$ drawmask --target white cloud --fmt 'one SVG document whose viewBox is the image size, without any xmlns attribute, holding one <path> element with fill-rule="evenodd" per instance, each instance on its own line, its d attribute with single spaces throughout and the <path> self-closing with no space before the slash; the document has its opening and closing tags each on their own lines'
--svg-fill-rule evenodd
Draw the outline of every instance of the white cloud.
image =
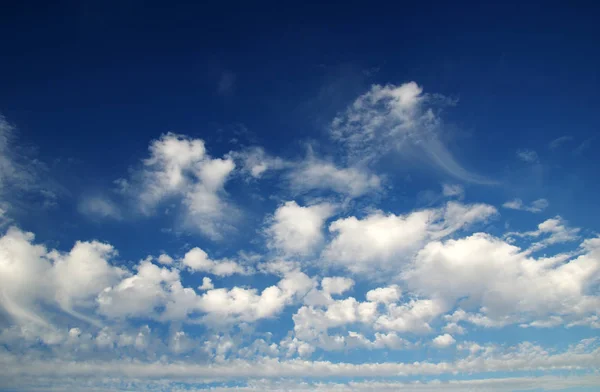
<svg viewBox="0 0 600 392">
<path fill-rule="evenodd" d="M 534 163 L 538 161 L 539 159 L 537 152 L 533 150 L 527 149 L 519 149 L 521 150 L 517 150 L 517 157 L 524 162 L 530 163 Z"/>
<path fill-rule="evenodd" d="M 330 224 L 329 231 L 335 236 L 323 253 L 323 257 L 330 262 L 344 266 L 354 273 L 367 272 L 389 272 L 389 270 L 398 270 L 402 262 L 407 260 L 426 243 L 428 239 L 444 237 L 473 223 L 484 221 L 496 213 L 495 208 L 482 204 L 465 205 L 454 202 L 449 202 L 442 208 L 416 211 L 406 215 L 385 214 L 381 212 L 375 212 L 362 219 L 354 217 L 339 219 Z"/>
<path fill-rule="evenodd" d="M 506 202 L 503 205 L 504 208 L 518 210 L 526 211 L 536 213 L 542 212 L 544 210 L 549 206 L 549 202 L 545 199 L 538 199 L 532 202 L 529 206 L 525 205 L 521 199 L 517 198 Z"/>
<path fill-rule="evenodd" d="M 195 272 L 204 272 L 213 274 L 219 276 L 227 276 L 235 274 L 247 274 L 251 271 L 243 267 L 234 261 L 226 259 L 218 260 L 212 260 L 205 251 L 197 247 L 195 247 L 186 253 L 181 261 L 184 266 Z"/>
<path fill-rule="evenodd" d="M 456 184 L 443 184 L 442 194 L 446 197 L 456 197 L 460 199 L 464 198 L 464 194 L 465 194 L 464 188 L 460 185 Z"/>
<path fill-rule="evenodd" d="M 344 277 L 326 277 L 322 279 L 321 284 L 323 291 L 328 294 L 338 295 L 343 293 L 351 289 L 355 283 L 352 279 Z"/>
<path fill-rule="evenodd" d="M 401 294 L 401 288 L 397 285 L 391 285 L 391 286 L 379 288 L 371 290 L 366 293 L 366 298 L 368 301 L 380 303 L 387 304 L 393 303 L 399 301 Z"/>
<path fill-rule="evenodd" d="M 330 162 L 318 160 L 310 157 L 296 166 L 288 175 L 292 190 L 299 193 L 303 193 L 313 190 L 330 190 L 349 197 L 358 197 L 362 195 L 380 190 L 382 181 L 380 177 L 359 166 L 353 167 L 340 168 Z"/>
<path fill-rule="evenodd" d="M 550 315 L 558 315 L 578 319 L 594 311 L 600 304 L 600 298 L 587 292 L 587 288 L 599 278 L 600 262 L 596 245 L 584 245 L 585 253 L 573 259 L 532 258 L 520 249 L 488 234 L 478 233 L 465 238 L 441 242 L 433 241 L 418 253 L 411 268 L 404 273 L 404 278 L 409 288 L 422 295 L 438 299 L 449 306 L 462 297 L 465 305 L 480 311 L 472 315 L 464 312 L 450 321 L 455 322 L 462 320 L 485 326 L 498 326 L 539 318 Z"/>
<path fill-rule="evenodd" d="M 580 229 L 569 227 L 567 222 L 563 220 L 559 215 L 543 222 L 538 225 L 538 229 L 533 231 L 519 232 L 510 232 L 505 234 L 505 237 L 510 240 L 514 237 L 529 238 L 538 238 L 546 236 L 547 237 L 532 244 L 528 251 L 529 253 L 537 251 L 554 244 L 569 242 L 577 240 L 579 236 Z"/>
<path fill-rule="evenodd" d="M 6 120 L 4 116 L 0 113 L 0 224 L 8 223 L 14 210 L 25 210 L 29 213 L 35 208 L 46 209 L 56 207 L 59 195 L 64 193 L 64 189 L 50 178 L 47 166 L 39 159 L 34 156 L 32 150 L 18 144 L 16 128 Z M 37 199 L 37 202 L 24 204 L 23 199 Z"/>
<path fill-rule="evenodd" d="M 78 208 L 81 213 L 92 216 L 102 218 L 121 219 L 122 215 L 119 207 L 114 203 L 110 200 L 102 197 L 90 197 L 82 200 L 79 204 Z"/>
<path fill-rule="evenodd" d="M 67 254 L 54 250 L 49 251 L 43 246 L 34 244 L 34 235 L 12 227 L 0 239 L 0 286 L 2 290 L 0 304 L 9 315 L 18 323 L 30 323 L 47 326 L 48 322 L 44 316 L 43 305 L 57 306 L 72 316 L 93 322 L 79 313 L 76 309 L 94 307 L 94 299 L 98 292 L 119 280 L 126 271 L 110 265 L 109 261 L 116 253 L 111 245 L 95 241 L 89 242 L 78 241 Z"/>
<path fill-rule="evenodd" d="M 92 379 L 114 377 L 120 380 L 133 380 L 137 379 L 200 383 L 227 380 L 291 379 L 295 382 L 307 378 L 316 381 L 346 377 L 373 378 L 372 390 L 382 390 L 382 377 L 431 376 L 458 373 L 500 373 L 580 369 L 590 371 L 600 366 L 600 350 L 592 344 L 582 341 L 563 350 L 553 350 L 525 341 L 514 347 L 487 347 L 475 353 L 446 362 L 421 361 L 417 362 L 352 363 L 306 360 L 302 359 L 282 360 L 277 358 L 265 357 L 248 360 L 233 359 L 220 362 L 204 363 L 189 360 L 176 362 L 119 360 L 75 361 L 68 358 L 51 360 L 39 359 L 20 360 L 14 353 L 4 351 L 0 357 L 1 363 L 5 364 L 2 380 L 3 385 L 19 385 L 33 380 L 70 380 L 74 377 Z M 487 382 L 479 380 L 463 380 L 458 390 L 464 390 L 465 386 L 477 389 Z M 596 386 L 600 381 L 597 376 L 590 373 L 593 378 L 583 385 Z M 550 377 L 547 386 L 564 385 L 562 381 Z M 513 388 L 518 382 L 519 378 L 507 381 Z M 498 379 L 497 385 L 506 385 L 507 379 Z M 391 384 L 391 390 L 396 390 L 397 384 Z M 421 389 L 423 384 L 410 384 Z M 369 381 L 360 381 L 357 386 Z"/>
<path fill-rule="evenodd" d="M 311 289 L 315 286 L 315 282 L 301 271 L 293 271 L 285 274 L 283 278 L 275 285 L 267 287 L 259 294 L 256 289 L 248 289 L 237 287 L 230 289 L 214 289 L 206 291 L 199 299 L 198 308 L 205 313 L 204 319 L 208 324 L 217 325 L 230 324 L 244 322 L 252 322 L 260 319 L 272 317 L 282 311 L 284 307 L 301 298 Z"/>
<path fill-rule="evenodd" d="M 441 118 L 436 113 L 436 105 L 450 101 L 438 95 L 424 94 L 422 88 L 413 81 L 399 86 L 390 84 L 383 86 L 374 84 L 370 90 L 360 96 L 342 112 L 338 114 L 331 124 L 330 131 L 332 138 L 342 144 L 346 149 L 349 162 L 369 163 L 377 160 L 383 155 L 392 151 L 409 154 L 413 157 L 427 157 L 424 161 L 463 181 L 483 183 L 490 183 L 490 181 L 471 173 L 458 163 L 441 141 L 440 135 L 443 129 Z"/>
<path fill-rule="evenodd" d="M 157 308 L 164 306 L 169 298 L 171 291 L 179 282 L 179 271 L 159 267 L 148 261 L 142 261 L 137 267 L 137 274 L 126 278 L 113 287 L 108 287 L 100 292 L 97 299 L 100 313 L 106 316 L 115 318 L 136 317 L 153 318 L 157 317 L 156 312 Z"/>
<path fill-rule="evenodd" d="M 157 259 L 157 261 L 161 264 L 169 265 L 173 263 L 173 258 L 166 254 L 161 254 Z"/>
<path fill-rule="evenodd" d="M 290 167 L 293 164 L 280 158 L 268 155 L 262 147 L 258 147 L 254 146 L 240 151 L 233 151 L 229 153 L 229 156 L 233 158 L 242 173 L 253 178 L 261 178 L 266 175 L 269 171 L 280 170 Z"/>
<path fill-rule="evenodd" d="M 202 284 L 202 285 L 198 287 L 198 289 L 204 291 L 214 289 L 214 285 L 212 282 L 211 278 L 207 277 L 203 277 Z"/>
<path fill-rule="evenodd" d="M 557 138 L 551 141 L 548 146 L 551 150 L 554 150 L 558 148 L 563 144 L 572 140 L 573 138 L 570 136 L 566 136 L 566 135 Z"/>
<path fill-rule="evenodd" d="M 333 214 L 335 210 L 334 206 L 328 203 L 324 203 L 307 206 L 300 206 L 294 201 L 288 201 L 281 206 L 276 210 L 266 231 L 268 238 L 268 246 L 289 255 L 306 256 L 312 254 L 315 250 L 323 241 L 323 235 L 322 230 L 325 220 Z"/>
<path fill-rule="evenodd" d="M 236 166 L 231 158 L 219 159 L 208 156 L 203 140 L 190 138 L 186 136 L 169 133 L 151 142 L 149 149 L 151 156 L 143 161 L 143 167 L 133 175 L 131 181 L 119 180 L 122 191 L 134 198 L 142 212 L 152 215 L 158 205 L 166 200 L 175 198 L 181 202 L 185 224 L 198 229 L 207 236 L 213 239 L 221 239 L 224 232 L 232 229 L 231 222 L 237 215 L 237 209 L 225 201 L 224 184 Z"/>
<path fill-rule="evenodd" d="M 440 335 L 436 337 L 432 340 L 432 344 L 436 347 L 441 348 L 445 348 L 455 344 L 456 342 L 455 340 L 450 334 L 446 333 L 447 334 Z"/>
</svg>

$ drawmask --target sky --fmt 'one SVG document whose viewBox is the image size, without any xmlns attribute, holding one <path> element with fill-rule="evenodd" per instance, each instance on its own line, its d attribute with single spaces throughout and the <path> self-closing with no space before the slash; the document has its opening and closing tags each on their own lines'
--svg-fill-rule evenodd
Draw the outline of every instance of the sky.
<svg viewBox="0 0 600 392">
<path fill-rule="evenodd" d="M 0 391 L 449 391 L 591 391 L 600 389 L 600 266 L 599 95 L 598 6 L 590 2 L 444 2 L 311 4 L 307 3 L 221 4 L 129 0 L 7 4 L 0 15 L 1 58 L 0 65 Z"/>
</svg>

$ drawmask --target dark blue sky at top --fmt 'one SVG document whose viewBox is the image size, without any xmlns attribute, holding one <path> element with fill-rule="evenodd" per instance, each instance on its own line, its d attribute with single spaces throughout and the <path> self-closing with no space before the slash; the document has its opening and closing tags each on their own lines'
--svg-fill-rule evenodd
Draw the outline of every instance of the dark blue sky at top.
<svg viewBox="0 0 600 392">
<path fill-rule="evenodd" d="M 206 139 L 211 155 L 220 156 L 234 147 L 227 141 L 236 135 L 247 144 L 258 144 L 277 155 L 299 154 L 304 140 L 324 140 L 324 126 L 346 105 L 375 83 L 401 83 L 414 80 L 428 92 L 458 98 L 458 106 L 447 109 L 443 116 L 453 130 L 447 144 L 465 166 L 493 178 L 508 180 L 511 185 L 492 192 L 496 204 L 510 197 L 546 197 L 576 224 L 597 230 L 597 170 L 600 165 L 597 150 L 600 56 L 599 6 L 591 2 L 499 2 L 491 5 L 478 2 L 417 2 L 389 4 L 366 2 L 330 4 L 274 3 L 259 5 L 233 2 L 216 4 L 142 1 L 65 1 L 61 2 L 3 2 L 0 18 L 2 53 L 0 64 L 0 112 L 19 129 L 20 141 L 38 147 L 38 157 L 49 164 L 73 201 L 85 190 L 110 187 L 115 178 L 126 176 L 127 170 L 146 155 L 148 142 L 168 130 Z M 515 163 L 516 149 L 533 148 L 547 164 L 534 174 Z M 547 143 L 564 135 L 572 137 L 566 149 L 550 152 Z M 490 190 L 476 187 L 468 193 L 484 201 Z M 224 74 L 231 78 L 231 88 L 218 92 Z"/>
</svg>

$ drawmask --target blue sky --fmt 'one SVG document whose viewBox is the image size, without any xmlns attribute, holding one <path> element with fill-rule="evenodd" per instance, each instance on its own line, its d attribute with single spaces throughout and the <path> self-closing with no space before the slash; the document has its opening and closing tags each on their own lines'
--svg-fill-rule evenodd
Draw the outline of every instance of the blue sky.
<svg viewBox="0 0 600 392">
<path fill-rule="evenodd" d="M 597 6 L 583 2 L 569 5 L 540 2 L 490 4 L 432 2 L 391 7 L 372 4 L 198 5 L 129 1 L 9 5 L 0 17 L 3 40 L 0 76 L 0 390 L 304 391 L 469 390 L 596 390 L 600 384 L 600 313 L 600 227 L 598 223 L 598 93 Z"/>
</svg>

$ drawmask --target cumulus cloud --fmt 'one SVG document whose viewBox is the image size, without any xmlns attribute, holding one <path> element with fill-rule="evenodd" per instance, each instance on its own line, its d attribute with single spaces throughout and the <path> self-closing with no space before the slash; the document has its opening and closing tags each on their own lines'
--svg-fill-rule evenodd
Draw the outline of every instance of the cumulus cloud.
<svg viewBox="0 0 600 392">
<path fill-rule="evenodd" d="M 227 276 L 235 274 L 248 274 L 250 270 L 229 259 L 215 260 L 210 259 L 207 253 L 203 250 L 201 248 L 195 247 L 185 254 L 181 261 L 182 265 L 194 272 L 201 272 L 210 273 L 217 276 Z"/>
<path fill-rule="evenodd" d="M 447 334 L 440 335 L 436 337 L 432 340 L 432 343 L 435 347 L 440 348 L 445 348 L 455 344 L 455 340 L 450 334 L 446 333 Z"/>
<path fill-rule="evenodd" d="M 34 235 L 12 227 L 0 239 L 0 286 L 2 286 L 1 307 L 18 323 L 27 323 L 47 326 L 49 322 L 44 311 L 44 306 L 57 306 L 72 316 L 90 321 L 76 310 L 95 306 L 94 298 L 101 290 L 120 279 L 126 272 L 120 268 L 110 265 L 110 260 L 117 254 L 111 245 L 95 241 L 89 242 L 78 241 L 68 253 L 48 249 L 41 245 L 34 244 Z"/>
<path fill-rule="evenodd" d="M 145 214 L 153 214 L 158 205 L 167 200 L 178 200 L 181 204 L 184 223 L 199 230 L 211 239 L 221 239 L 224 232 L 232 229 L 232 218 L 237 215 L 237 209 L 226 201 L 224 187 L 225 183 L 235 167 L 233 159 L 229 157 L 223 158 L 212 158 L 207 153 L 204 141 L 177 134 L 169 133 L 151 142 L 149 148 L 150 156 L 142 161 L 142 168 L 135 172 L 131 180 L 120 180 L 119 183 L 122 191 L 134 198 L 140 210 Z"/>
<path fill-rule="evenodd" d="M 397 270 L 403 261 L 407 260 L 430 239 L 444 237 L 472 224 L 484 221 L 498 212 L 494 207 L 482 204 L 465 205 L 454 202 L 449 202 L 442 208 L 416 211 L 405 215 L 385 214 L 381 212 L 375 212 L 361 219 L 353 217 L 338 219 L 330 224 L 329 229 L 334 237 L 323 253 L 323 257 L 331 263 L 343 266 L 356 273 Z"/>
<path fill-rule="evenodd" d="M 275 212 L 271 220 L 269 227 L 265 231 L 268 238 L 268 246 L 289 255 L 306 256 L 312 254 L 315 250 L 323 241 L 323 236 L 322 229 L 326 219 L 330 217 L 334 212 L 335 208 L 332 204 L 324 203 L 307 206 L 300 206 L 294 201 L 288 201 L 279 207 Z"/>
<path fill-rule="evenodd" d="M 600 263 L 597 250 L 592 242 L 583 244 L 586 253 L 574 258 L 533 258 L 519 248 L 489 234 L 477 233 L 462 239 L 430 242 L 418 253 L 411 268 L 403 274 L 407 284 L 411 290 L 450 305 L 454 305 L 459 299 L 463 299 L 464 305 L 476 310 L 475 314 L 460 312 L 450 321 L 455 322 L 464 320 L 481 326 L 500 326 L 525 320 L 541 319 L 553 315 L 562 315 L 568 318 L 579 318 L 594 312 L 600 302 L 600 298 L 588 291 L 590 286 L 599 279 Z"/>
</svg>

